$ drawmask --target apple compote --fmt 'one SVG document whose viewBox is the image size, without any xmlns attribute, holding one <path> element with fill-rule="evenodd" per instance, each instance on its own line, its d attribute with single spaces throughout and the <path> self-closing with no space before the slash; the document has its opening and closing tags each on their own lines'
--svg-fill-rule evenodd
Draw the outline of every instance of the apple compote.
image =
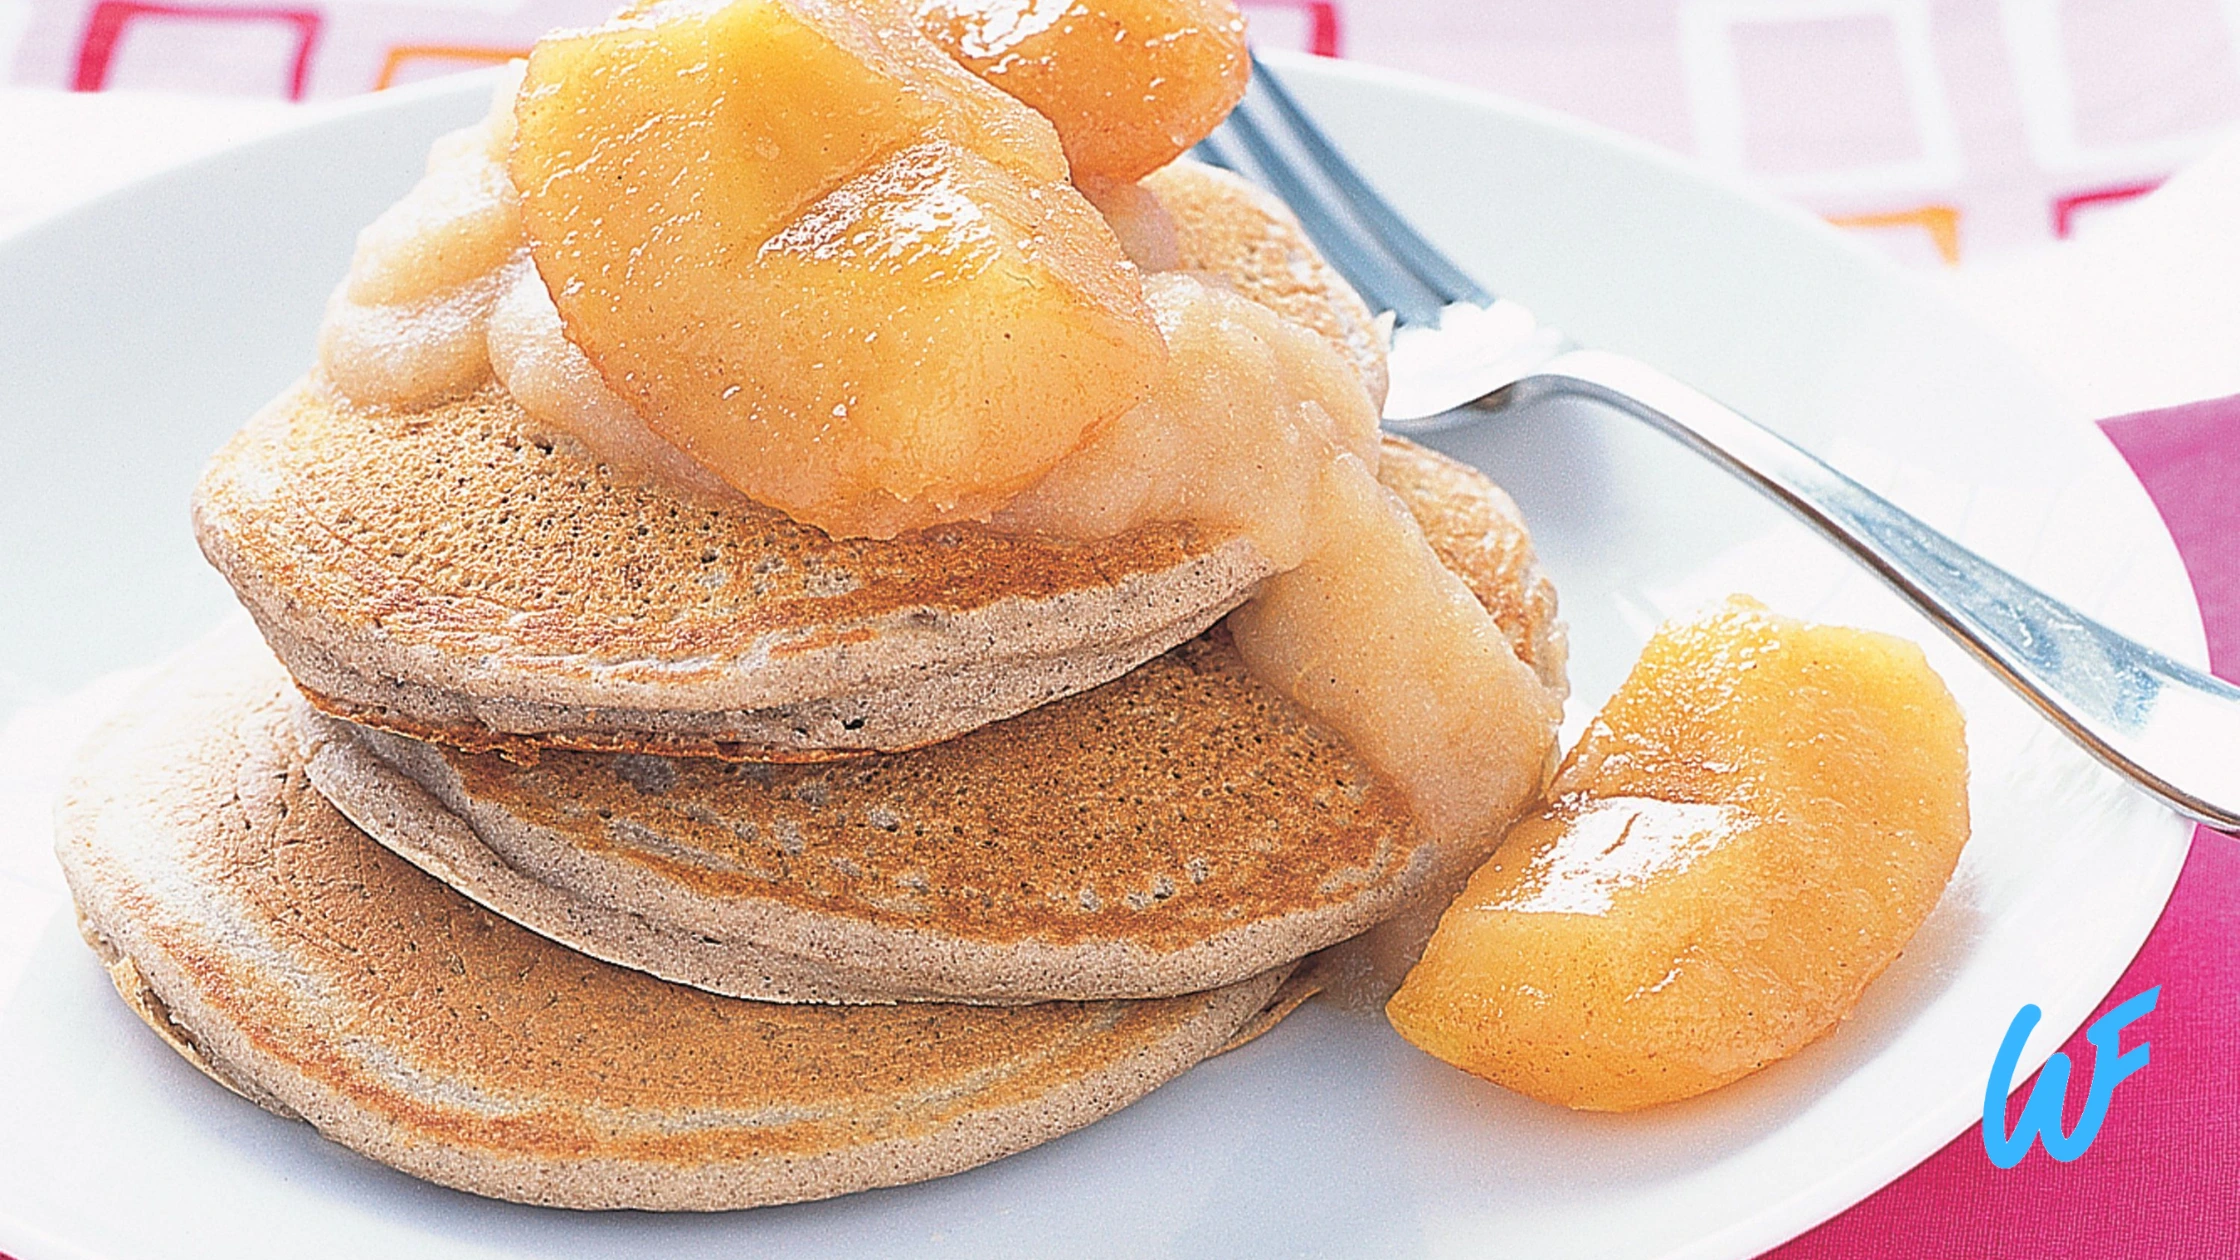
<svg viewBox="0 0 2240 1260">
<path fill-rule="evenodd" d="M 1796 622 L 1739 599 L 1694 622 L 1663 628 L 1558 772 L 1545 810 L 1518 823 L 1443 916 L 1423 956 L 1386 1009 L 1395 1028 L 1420 1047 L 1470 1072 L 1542 1100 L 1582 1109 L 1627 1110 L 1696 1095 L 1790 1055 L 1834 1028 L 1899 953 L 1940 897 L 1969 833 L 1966 754 L 1960 710 L 1917 646 L 1882 634 Z"/>
<path fill-rule="evenodd" d="M 1166 356 L 1133 268 L 1093 207 L 1074 189 L 1048 121 L 959 68 L 913 28 L 881 22 L 877 5 L 820 0 L 674 1 L 628 9 L 603 27 L 543 39 L 528 59 L 510 165 L 533 257 L 571 340 L 655 431 L 748 496 L 836 534 L 881 535 L 985 515 L 1150 391 Z"/>
<path fill-rule="evenodd" d="M 921 0 L 920 13 L 926 34 L 971 71 L 1049 118 L 1057 131 L 1076 182 L 1085 186 L 1131 183 L 1174 160 L 1216 128 L 1244 93 L 1251 74 L 1242 13 L 1228 0 Z"/>
<path fill-rule="evenodd" d="M 331 387 L 364 405 L 411 407 L 472 390 L 490 376 L 484 336 L 489 312 L 503 283 L 502 271 L 522 246 L 519 206 L 504 164 L 512 140 L 511 107 L 516 77 L 509 74 L 499 88 L 491 116 L 481 124 L 440 137 L 432 148 L 425 176 L 406 196 L 359 233 L 349 274 L 329 301 L 317 348 L 320 374 Z"/>
</svg>

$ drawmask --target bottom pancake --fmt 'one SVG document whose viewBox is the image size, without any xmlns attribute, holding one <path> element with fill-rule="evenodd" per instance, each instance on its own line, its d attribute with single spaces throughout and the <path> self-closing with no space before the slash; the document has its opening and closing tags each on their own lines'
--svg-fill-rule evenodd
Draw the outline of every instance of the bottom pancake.
<svg viewBox="0 0 2240 1260">
<path fill-rule="evenodd" d="M 869 1007 L 775 1005 L 720 997 L 583 957 L 483 910 L 360 833 L 309 786 L 287 724 L 285 674 L 242 631 L 214 638 L 173 665 L 88 747 L 59 815 L 57 849 L 87 931 L 129 1004 L 171 1044 L 222 1083 L 280 1113 L 305 1118 L 328 1137 L 414 1175 L 492 1197 L 575 1208 L 724 1209 L 811 1199 L 945 1175 L 1024 1149 L 1112 1112 L 1219 1049 L 1258 1018 L 1284 978 L 1278 971 L 1209 992 L 1167 999 L 990 1007 L 927 1004 Z"/>
</svg>

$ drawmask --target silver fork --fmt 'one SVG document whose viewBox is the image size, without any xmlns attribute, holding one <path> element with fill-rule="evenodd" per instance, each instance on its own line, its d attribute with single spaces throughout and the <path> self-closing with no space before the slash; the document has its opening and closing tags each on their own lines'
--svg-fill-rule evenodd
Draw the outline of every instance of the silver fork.
<svg viewBox="0 0 2240 1260">
<path fill-rule="evenodd" d="M 1486 415 L 1561 396 L 1592 399 L 1636 417 L 1737 476 L 1806 521 L 1873 571 L 2086 750 L 2181 813 L 2227 832 L 2240 832 L 2240 690 L 2112 631 L 1983 559 L 1766 428 L 1639 361 L 1578 346 L 1513 301 L 1495 297 L 1420 235 L 1357 173 L 1274 74 L 1255 59 L 1254 90 L 1199 152 L 1212 162 L 1259 178 L 1295 211 L 1309 235 L 1373 308 L 1392 315 L 1391 392 L 1383 415 L 1389 431 L 1419 433 L 1476 421 Z"/>
</svg>

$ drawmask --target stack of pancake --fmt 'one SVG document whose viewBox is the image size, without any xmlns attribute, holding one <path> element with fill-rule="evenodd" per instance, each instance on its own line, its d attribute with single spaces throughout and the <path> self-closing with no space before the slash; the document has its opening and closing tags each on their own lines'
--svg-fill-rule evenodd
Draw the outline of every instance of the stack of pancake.
<svg viewBox="0 0 2240 1260">
<path fill-rule="evenodd" d="M 1028 1147 L 1117 1109 L 1201 1059 L 1264 1030 L 1316 987 L 1312 955 L 1358 936 L 1471 865 L 1497 837 L 1438 844 L 1347 745 L 1247 671 L 1219 622 L 1271 569 L 1247 540 L 1171 524 L 1083 543 L 956 526 L 891 540 L 836 540 L 742 499 L 625 474 L 529 416 L 496 385 L 410 413 L 357 407 L 311 380 L 265 409 L 216 457 L 196 497 L 197 537 L 254 618 L 177 660 L 88 750 L 60 814 L 58 849 L 91 941 L 132 1007 L 179 1052 L 230 1089 L 411 1174 L 491 1196 L 565 1206 L 717 1209 L 805 1199 L 946 1174 Z M 1225 175 L 1182 163 L 1148 180 L 1168 212 L 1170 264 L 1211 273 L 1343 346 L 1381 394 L 1381 344 L 1367 313 L 1275 205 Z M 1565 689 L 1555 602 L 1510 500 L 1471 469 L 1388 438 L 1380 473 L 1554 696 Z M 1485 753 L 1546 763 L 1553 745 Z"/>
</svg>

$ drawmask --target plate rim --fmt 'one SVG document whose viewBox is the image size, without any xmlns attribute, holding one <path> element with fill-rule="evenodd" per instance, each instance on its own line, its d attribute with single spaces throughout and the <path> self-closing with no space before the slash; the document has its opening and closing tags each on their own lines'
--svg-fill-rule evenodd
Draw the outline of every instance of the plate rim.
<svg viewBox="0 0 2240 1260">
<path fill-rule="evenodd" d="M 299 132 L 365 114 L 409 107 L 466 93 L 471 83 L 495 80 L 501 67 L 480 67 L 356 95 L 288 103 L 295 111 L 265 130 L 223 146 L 160 162 L 117 184 L 96 188 L 0 226 L 0 253 L 22 247 L 27 239 L 69 224 L 65 221 L 110 202 L 143 194 L 148 184 L 161 182 L 204 167 L 238 159 L 241 154 L 275 142 L 283 142 Z M 160 100 L 175 93 L 127 91 L 112 94 Z M 56 95 L 75 94 L 56 89 Z"/>
<path fill-rule="evenodd" d="M 1439 99 L 1467 109 L 1497 113 L 1575 142 L 1613 151 L 1654 170 L 1788 223 L 1907 290 L 1915 300 L 1933 303 L 2004 343 L 2004 339 L 1929 279 L 1899 267 L 1864 243 L 1798 206 L 1671 150 L 1554 109 L 1403 71 L 1356 62 L 1274 51 L 1262 55 L 1283 70 L 1352 80 L 1376 91 Z M 1924 1108 L 1909 1124 L 1810 1186 L 1663 1253 L 1669 1256 L 1751 1255 L 1799 1236 L 1891 1184 L 1965 1131 L 1980 1109 L 1980 1097 L 1955 1096 Z M 169 164 L 19 222 L 0 234 L 0 254 L 37 249 L 48 232 L 67 230 L 76 217 L 97 207 L 145 196 L 152 187 L 237 161 L 262 148 L 288 145 L 309 132 L 361 118 L 484 94 L 502 70 L 489 68 L 311 105 L 279 126 L 229 146 Z M 2110 944 L 2100 952 L 2108 978 L 2071 987 L 2094 992 L 2074 1021 L 2048 1019 L 2042 1053 L 2033 1052 L 2016 1076 L 2017 1089 L 2083 1022 L 2128 968 L 2167 906 L 2190 848 L 2193 824 L 2169 812 L 2135 824 L 2147 828 L 2167 827 L 2174 838 L 2162 870 L 2151 873 L 2159 889 L 2145 932 L 2126 944 Z M 33 1242 L 40 1254 L 98 1254 L 38 1230 L 8 1211 L 0 1213 L 10 1243 Z M 2179 656 L 2199 666 L 2207 657 L 2198 597 L 2189 587 L 2182 592 L 2193 616 L 2173 631 Z M 2068 421 L 2092 428 L 2109 458 L 2122 459 L 2099 426 L 2074 416 Z M 2159 513 L 2153 514 L 2161 545 L 2176 551 Z M 2042 374 L 2018 357 L 2010 367 L 2044 381 Z"/>
</svg>

